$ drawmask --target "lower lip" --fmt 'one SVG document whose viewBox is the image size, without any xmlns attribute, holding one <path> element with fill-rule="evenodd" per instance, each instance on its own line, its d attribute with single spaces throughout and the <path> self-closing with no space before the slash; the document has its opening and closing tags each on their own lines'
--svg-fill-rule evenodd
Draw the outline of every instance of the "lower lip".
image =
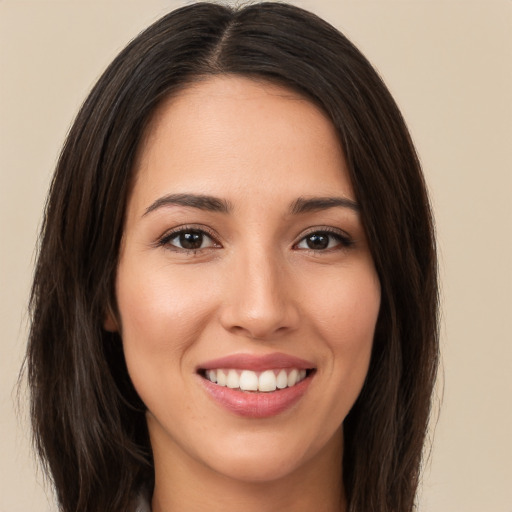
<svg viewBox="0 0 512 512">
<path fill-rule="evenodd" d="M 202 377 L 201 379 L 205 389 L 211 398 L 226 409 L 240 416 L 251 418 L 266 418 L 275 416 L 289 409 L 296 404 L 305 393 L 311 381 L 312 374 L 299 383 L 291 387 L 271 392 L 246 392 L 217 385 Z"/>
</svg>

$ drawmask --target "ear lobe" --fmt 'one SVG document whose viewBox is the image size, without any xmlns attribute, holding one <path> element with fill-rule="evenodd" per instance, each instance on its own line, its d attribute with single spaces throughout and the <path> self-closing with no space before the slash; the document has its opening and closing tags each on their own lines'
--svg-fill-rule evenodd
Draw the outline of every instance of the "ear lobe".
<svg viewBox="0 0 512 512">
<path fill-rule="evenodd" d="M 106 311 L 103 323 L 103 327 L 106 331 L 111 332 L 119 332 L 119 328 L 117 320 L 109 304 L 107 307 L 107 311 Z"/>
</svg>

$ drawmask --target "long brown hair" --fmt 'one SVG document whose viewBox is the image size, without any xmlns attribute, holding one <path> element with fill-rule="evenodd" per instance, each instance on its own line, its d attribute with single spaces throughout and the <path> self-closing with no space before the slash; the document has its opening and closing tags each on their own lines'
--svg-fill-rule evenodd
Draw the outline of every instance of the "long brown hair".
<svg viewBox="0 0 512 512">
<path fill-rule="evenodd" d="M 128 377 L 119 337 L 101 328 L 108 307 L 116 313 L 115 280 L 124 215 L 137 147 L 160 101 L 201 77 L 214 74 L 236 74 L 276 82 L 301 93 L 323 109 L 336 127 L 345 155 L 383 293 L 369 372 L 362 392 L 344 423 L 345 442 L 343 476 L 350 512 L 409 512 L 413 509 L 438 357 L 437 276 L 432 217 L 419 161 L 400 112 L 381 79 L 361 53 L 337 30 L 317 17 L 297 7 L 278 3 L 262 3 L 238 9 L 202 2 L 169 13 L 133 40 L 108 67 L 83 105 L 65 142 L 49 192 L 31 298 L 31 325 L 27 363 L 35 444 L 44 466 L 55 487 L 62 512 L 127 511 L 135 491 L 145 485 L 151 487 L 153 479 L 152 459 L 143 406 Z"/>
</svg>

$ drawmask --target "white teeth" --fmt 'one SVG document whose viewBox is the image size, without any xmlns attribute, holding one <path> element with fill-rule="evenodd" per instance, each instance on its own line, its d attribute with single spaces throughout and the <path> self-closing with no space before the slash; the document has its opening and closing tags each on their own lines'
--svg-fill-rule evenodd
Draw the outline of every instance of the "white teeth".
<svg viewBox="0 0 512 512">
<path fill-rule="evenodd" d="M 297 383 L 298 371 L 297 369 L 293 369 L 288 375 L 287 379 L 287 383 L 288 387 L 294 386 Z"/>
<path fill-rule="evenodd" d="M 259 373 L 248 370 L 224 369 L 210 369 L 205 371 L 205 377 L 210 381 L 224 387 L 246 391 L 272 392 L 278 389 L 282 389 L 296 385 L 306 377 L 306 369 L 297 370 L 296 368 L 288 369 L 275 370 L 271 369 Z"/>
<path fill-rule="evenodd" d="M 276 377 L 273 370 L 267 370 L 260 374 L 258 387 L 259 391 L 266 392 L 276 391 Z"/>
<path fill-rule="evenodd" d="M 257 391 L 259 386 L 258 377 L 253 371 L 244 370 L 241 374 L 239 380 L 239 386 L 241 390 L 248 391 Z"/>
<path fill-rule="evenodd" d="M 217 370 L 217 384 L 221 386 L 226 386 L 227 380 L 227 378 L 226 373 L 222 370 Z"/>
<path fill-rule="evenodd" d="M 283 370 L 281 370 L 277 376 L 276 383 L 277 388 L 282 389 L 286 388 L 288 385 L 288 377 L 286 372 L 283 368 Z"/>
<path fill-rule="evenodd" d="M 235 389 L 240 387 L 240 379 L 238 374 L 236 370 L 229 370 L 226 383 L 227 387 Z"/>
</svg>

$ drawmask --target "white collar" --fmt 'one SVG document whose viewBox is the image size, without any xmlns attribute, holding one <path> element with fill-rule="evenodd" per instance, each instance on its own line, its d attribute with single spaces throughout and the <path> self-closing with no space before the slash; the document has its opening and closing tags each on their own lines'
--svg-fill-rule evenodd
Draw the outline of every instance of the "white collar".
<svg viewBox="0 0 512 512">
<path fill-rule="evenodd" d="M 148 500 L 146 496 L 142 493 L 140 493 L 137 498 L 136 502 L 135 503 L 135 507 L 134 512 L 151 512 L 150 502 Z"/>
</svg>

